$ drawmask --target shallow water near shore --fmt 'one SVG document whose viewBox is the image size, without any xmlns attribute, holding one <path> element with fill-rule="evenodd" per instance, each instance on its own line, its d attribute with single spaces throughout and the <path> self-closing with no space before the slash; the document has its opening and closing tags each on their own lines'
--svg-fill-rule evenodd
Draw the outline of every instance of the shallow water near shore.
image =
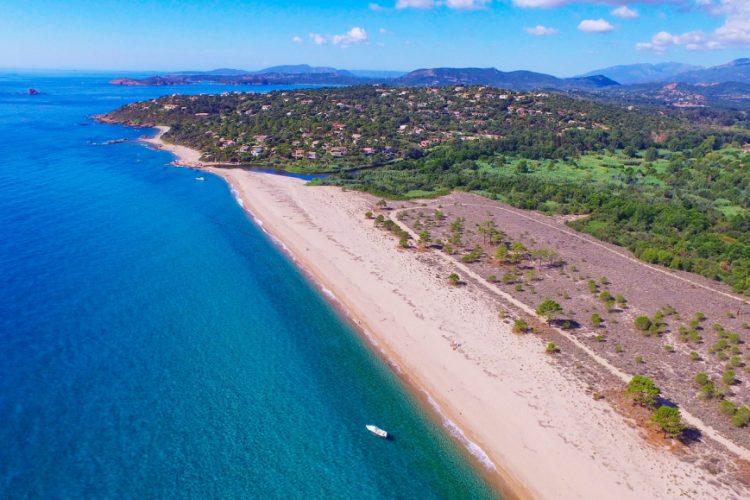
<svg viewBox="0 0 750 500">
<path fill-rule="evenodd" d="M 441 427 L 430 419 L 384 364 L 238 206 L 225 183 L 212 175 L 197 183 L 195 171 L 169 166 L 172 156 L 131 141 L 107 145 L 112 139 L 134 139 L 146 131 L 93 123 L 88 117 L 133 101 L 164 94 L 234 91 L 238 87 L 204 86 L 139 88 L 107 86 L 108 75 L 0 75 L 0 430 L 0 496 L 4 498 L 69 497 L 488 498 L 496 495 Z M 393 441 L 379 440 L 364 429 L 371 422 L 393 433 Z M 46 95 L 27 96 L 26 88 L 35 87 Z"/>
</svg>

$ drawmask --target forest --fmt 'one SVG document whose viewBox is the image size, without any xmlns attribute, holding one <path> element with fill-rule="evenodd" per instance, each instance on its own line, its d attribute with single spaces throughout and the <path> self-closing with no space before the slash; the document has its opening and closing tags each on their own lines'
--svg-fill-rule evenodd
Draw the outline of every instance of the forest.
<svg viewBox="0 0 750 500">
<path fill-rule="evenodd" d="M 569 226 L 604 240 L 627 248 L 644 261 L 691 272 L 726 282 L 737 292 L 750 292 L 750 154 L 735 146 L 720 145 L 715 137 L 708 137 L 695 147 L 681 149 L 676 152 L 652 148 L 642 151 L 619 151 L 614 154 L 594 155 L 555 162 L 533 161 L 479 147 L 447 147 L 426 157 L 372 170 L 340 173 L 315 182 L 333 184 L 398 198 L 435 196 L 455 190 L 473 191 L 520 208 L 538 210 L 553 214 L 583 214 L 587 216 L 568 222 Z"/>
</svg>

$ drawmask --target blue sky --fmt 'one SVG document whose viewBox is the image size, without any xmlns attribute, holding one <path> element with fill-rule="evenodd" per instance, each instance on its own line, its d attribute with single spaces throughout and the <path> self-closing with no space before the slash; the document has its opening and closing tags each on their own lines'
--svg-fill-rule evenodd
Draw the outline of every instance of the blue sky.
<svg viewBox="0 0 750 500">
<path fill-rule="evenodd" d="M 295 0 L 291 1 L 165 0 L 1 0 L 0 5 L 0 68 L 135 70 L 163 71 L 225 67 L 256 69 L 272 65 L 305 63 L 355 69 L 410 69 L 439 66 L 493 66 L 504 70 L 527 69 L 567 76 L 615 64 L 675 61 L 711 65 L 750 55 L 750 0 L 377 0 Z"/>
</svg>

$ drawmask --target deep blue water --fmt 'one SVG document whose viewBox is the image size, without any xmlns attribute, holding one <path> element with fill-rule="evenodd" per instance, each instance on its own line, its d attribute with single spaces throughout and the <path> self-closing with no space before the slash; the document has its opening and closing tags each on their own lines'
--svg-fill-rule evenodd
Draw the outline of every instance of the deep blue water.
<svg viewBox="0 0 750 500">
<path fill-rule="evenodd" d="M 194 171 L 169 166 L 172 157 L 133 142 L 105 145 L 107 140 L 138 137 L 143 131 L 93 123 L 88 116 L 162 93 L 224 91 L 219 86 L 148 88 L 107 86 L 105 77 L 0 75 L 0 497 L 5 498 L 205 498 L 480 498 L 492 496 L 489 488 L 441 428 L 428 418 L 396 378 L 238 207 L 225 184 L 214 176 L 196 183 Z M 375 423 L 395 434 L 394 441 L 382 441 L 365 432 L 365 423 Z M 32 97 L 23 93 L 31 85 L 48 94 Z"/>
</svg>

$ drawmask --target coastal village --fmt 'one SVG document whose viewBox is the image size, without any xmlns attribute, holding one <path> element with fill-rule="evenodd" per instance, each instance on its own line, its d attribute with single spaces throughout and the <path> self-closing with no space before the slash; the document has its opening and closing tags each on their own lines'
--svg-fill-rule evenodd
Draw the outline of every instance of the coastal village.
<svg viewBox="0 0 750 500">
<path fill-rule="evenodd" d="M 516 133 L 521 126 L 530 130 L 549 130 L 560 137 L 582 131 L 607 130 L 607 126 L 590 116 L 590 110 L 580 102 L 541 92 L 528 93 L 510 92 L 488 87 L 410 88 L 373 86 L 319 91 L 282 91 L 263 94 L 241 93 L 226 93 L 216 96 L 169 96 L 127 106 L 112 114 L 115 118 L 147 127 L 157 116 L 160 122 L 173 124 L 168 137 L 177 142 L 190 144 L 205 153 L 205 160 L 215 162 L 261 164 L 265 166 L 291 163 L 297 169 L 326 169 L 332 166 L 357 167 L 381 164 L 396 159 L 420 157 L 435 146 L 452 141 L 496 141 L 505 139 L 509 132 Z"/>
</svg>

